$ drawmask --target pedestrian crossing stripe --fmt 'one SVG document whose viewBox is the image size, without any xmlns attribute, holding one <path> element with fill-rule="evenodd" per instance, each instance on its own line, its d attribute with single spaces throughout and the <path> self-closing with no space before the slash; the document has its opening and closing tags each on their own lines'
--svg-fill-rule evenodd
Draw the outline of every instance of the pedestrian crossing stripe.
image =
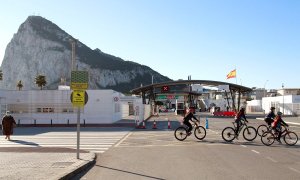
<svg viewBox="0 0 300 180">
<path fill-rule="evenodd" d="M 48 133 L 33 135 L 13 135 L 11 141 L 8 141 L 5 139 L 0 138 L 0 147 L 13 147 L 11 148 L 28 147 L 32 148 L 41 147 L 57 147 L 59 148 L 64 147 L 73 149 L 77 149 L 76 138 L 76 133 L 72 132 L 63 133 L 50 132 Z M 89 132 L 83 132 L 81 135 L 80 150 L 83 150 L 96 153 L 103 153 L 106 151 L 119 141 L 130 132 L 128 131 L 123 131 L 121 132 L 97 132 L 93 133 Z"/>
</svg>

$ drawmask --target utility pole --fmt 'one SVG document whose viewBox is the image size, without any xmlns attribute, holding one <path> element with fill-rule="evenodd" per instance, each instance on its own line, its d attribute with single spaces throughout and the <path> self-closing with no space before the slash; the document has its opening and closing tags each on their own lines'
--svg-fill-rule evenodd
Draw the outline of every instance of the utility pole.
<svg viewBox="0 0 300 180">
<path fill-rule="evenodd" d="M 153 80 L 153 74 L 152 77 L 152 85 L 153 83 L 154 78 Z"/>
<path fill-rule="evenodd" d="M 284 83 L 282 83 L 282 88 L 283 92 L 282 97 L 283 95 L 283 112 L 282 112 L 284 116 Z"/>
<path fill-rule="evenodd" d="M 264 98 L 265 96 L 266 88 L 265 90 L 266 85 L 269 80 L 265 80 L 267 81 L 264 83 Z"/>
<path fill-rule="evenodd" d="M 76 57 L 75 50 L 76 40 L 72 39 L 70 41 L 72 50 L 71 51 L 71 70 L 75 70 L 76 64 L 75 66 L 76 62 Z"/>
<path fill-rule="evenodd" d="M 77 107 L 77 152 L 76 154 L 78 160 L 80 158 L 79 154 L 80 148 L 80 107 Z M 72 61 L 71 66 L 71 71 L 73 71 L 78 70 L 78 66 L 76 66 L 76 56 L 75 52 L 76 40 L 72 40 L 74 39 L 70 40 L 71 46 L 72 48 L 71 63 Z"/>
</svg>

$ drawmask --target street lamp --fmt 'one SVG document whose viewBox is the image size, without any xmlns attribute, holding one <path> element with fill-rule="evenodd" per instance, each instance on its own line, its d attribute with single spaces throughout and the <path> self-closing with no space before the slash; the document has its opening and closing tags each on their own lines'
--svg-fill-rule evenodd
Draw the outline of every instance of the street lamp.
<svg viewBox="0 0 300 180">
<path fill-rule="evenodd" d="M 283 93 L 282 92 L 283 100 L 283 112 L 282 112 L 284 116 L 284 83 L 282 83 L 282 87 Z"/>
<path fill-rule="evenodd" d="M 266 85 L 269 80 L 265 80 L 267 81 L 264 83 L 264 98 L 265 96 L 266 88 L 265 90 Z"/>
</svg>

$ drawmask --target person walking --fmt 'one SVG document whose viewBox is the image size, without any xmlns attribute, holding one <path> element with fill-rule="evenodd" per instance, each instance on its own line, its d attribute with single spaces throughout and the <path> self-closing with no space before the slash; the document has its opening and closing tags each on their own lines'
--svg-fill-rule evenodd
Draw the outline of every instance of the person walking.
<svg viewBox="0 0 300 180">
<path fill-rule="evenodd" d="M 2 129 L 3 135 L 7 136 L 5 137 L 6 138 L 4 139 L 11 140 L 10 137 L 13 133 L 13 129 L 15 125 L 16 127 L 16 123 L 14 119 L 11 115 L 9 111 L 7 111 L 2 120 Z"/>
</svg>

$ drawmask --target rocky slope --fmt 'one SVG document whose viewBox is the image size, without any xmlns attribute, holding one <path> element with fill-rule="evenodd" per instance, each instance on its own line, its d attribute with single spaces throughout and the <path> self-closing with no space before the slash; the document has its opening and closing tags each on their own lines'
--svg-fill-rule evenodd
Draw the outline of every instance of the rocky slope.
<svg viewBox="0 0 300 180">
<path fill-rule="evenodd" d="M 76 39 L 48 20 L 39 16 L 29 16 L 25 22 L 20 26 L 18 32 L 13 37 L 11 41 L 7 46 L 1 68 L 3 72 L 3 80 L 0 84 L 2 89 L 16 89 L 16 84 L 20 79 L 23 83 L 23 90 L 38 89 L 34 81 L 37 74 L 42 74 L 46 76 L 47 84 L 46 89 L 57 89 L 60 82 L 61 78 L 65 78 L 68 86 L 70 82 L 71 60 L 71 39 Z M 89 71 L 90 80 L 89 85 L 89 89 L 102 89 L 107 88 L 122 92 L 126 92 L 141 85 L 146 85 L 151 83 L 151 77 L 154 76 L 155 82 L 171 81 L 171 80 L 148 67 L 131 61 L 125 61 L 122 59 L 102 52 L 98 49 L 93 50 L 78 40 L 76 46 L 76 59 L 78 66 L 78 70 L 85 70 Z"/>
</svg>

